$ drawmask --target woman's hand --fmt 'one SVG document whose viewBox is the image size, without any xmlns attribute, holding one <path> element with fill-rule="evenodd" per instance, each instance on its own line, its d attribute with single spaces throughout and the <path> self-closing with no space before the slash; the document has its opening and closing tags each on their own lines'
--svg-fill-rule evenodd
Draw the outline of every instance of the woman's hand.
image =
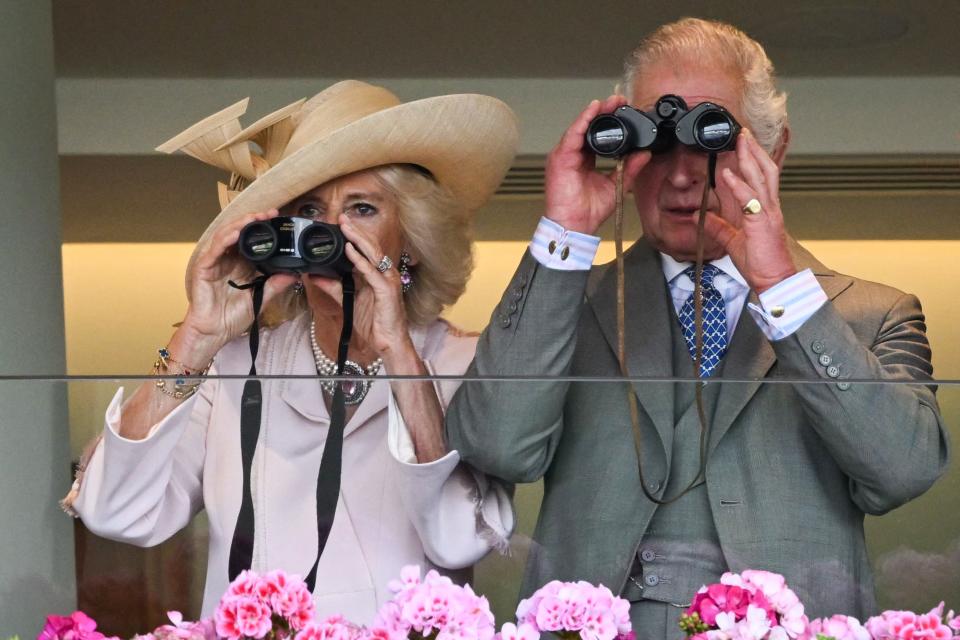
<svg viewBox="0 0 960 640">
<path fill-rule="evenodd" d="M 230 279 L 240 284 L 251 280 L 258 275 L 252 265 L 239 254 L 236 246 L 241 229 L 250 222 L 267 220 L 280 214 L 276 208 L 269 211 L 249 214 L 219 227 L 193 264 L 190 276 L 191 301 L 181 329 L 190 333 L 191 342 L 197 343 L 191 351 L 197 351 L 211 357 L 224 344 L 248 330 L 253 320 L 253 312 L 250 291 L 236 289 L 227 284 Z M 263 304 L 296 282 L 297 275 L 282 273 L 273 275 L 265 282 Z M 188 354 L 180 354 L 177 358 L 187 363 Z"/>
<path fill-rule="evenodd" d="M 408 357 L 415 354 L 409 335 L 409 330 L 399 273 L 395 265 L 381 273 L 377 267 L 385 252 L 373 235 L 351 221 L 347 215 L 341 215 L 337 221 L 347 240 L 346 254 L 368 286 L 358 287 L 354 307 L 354 331 L 363 342 L 371 346 L 388 366 L 399 357 Z M 342 304 L 342 287 L 340 282 L 329 278 L 310 279 L 327 294 Z"/>
<path fill-rule="evenodd" d="M 610 113 L 627 103 L 625 97 L 613 95 L 601 102 L 597 100 L 592 101 L 567 130 L 557 145 L 548 155 L 545 170 L 545 193 L 546 207 L 545 216 L 569 230 L 592 235 L 611 214 L 615 208 L 616 180 L 615 173 L 608 175 L 595 171 L 596 157 L 585 144 L 585 135 L 592 119 L 602 113 Z M 625 158 L 624 171 L 624 186 L 629 189 L 637 175 L 650 159 L 650 152 L 631 153 Z"/>
</svg>

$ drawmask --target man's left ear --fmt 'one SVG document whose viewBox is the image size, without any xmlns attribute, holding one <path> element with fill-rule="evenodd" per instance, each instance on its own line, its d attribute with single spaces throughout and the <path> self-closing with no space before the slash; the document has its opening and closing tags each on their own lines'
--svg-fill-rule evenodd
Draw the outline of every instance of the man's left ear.
<svg viewBox="0 0 960 640">
<path fill-rule="evenodd" d="M 783 130 L 780 141 L 773 151 L 774 152 L 770 155 L 777 165 L 779 170 L 782 172 L 787 151 L 791 138 L 791 130 L 788 124 Z"/>
</svg>

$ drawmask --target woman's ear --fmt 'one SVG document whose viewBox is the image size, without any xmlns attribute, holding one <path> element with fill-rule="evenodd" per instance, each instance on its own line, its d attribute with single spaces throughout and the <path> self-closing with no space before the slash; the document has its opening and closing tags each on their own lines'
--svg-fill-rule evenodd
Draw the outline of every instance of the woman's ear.
<svg viewBox="0 0 960 640">
<path fill-rule="evenodd" d="M 415 253 L 412 252 L 407 249 L 403 249 L 400 257 L 406 256 L 407 258 L 406 262 L 408 266 L 413 266 L 417 265 L 419 261 Z"/>
</svg>

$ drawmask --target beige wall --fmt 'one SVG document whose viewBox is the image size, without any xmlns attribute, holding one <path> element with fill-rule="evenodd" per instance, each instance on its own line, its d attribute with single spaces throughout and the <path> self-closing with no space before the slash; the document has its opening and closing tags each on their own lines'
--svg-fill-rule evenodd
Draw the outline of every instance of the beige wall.
<svg viewBox="0 0 960 640">
<path fill-rule="evenodd" d="M 122 244 L 64 244 L 63 248 L 64 284 L 68 373 L 76 375 L 138 374 L 148 372 L 157 347 L 162 346 L 172 332 L 172 324 L 182 318 L 186 303 L 183 286 L 183 270 L 193 245 L 136 243 Z M 960 329 L 954 321 L 960 316 L 956 294 L 960 289 L 953 274 L 954 263 L 960 258 L 960 240 L 940 241 L 879 241 L 857 240 L 831 241 L 816 240 L 803 243 L 829 267 L 859 277 L 883 282 L 918 295 L 926 310 L 938 379 L 960 379 Z M 527 244 L 519 242 L 478 242 L 476 248 L 477 268 L 462 299 L 446 315 L 452 321 L 467 330 L 482 330 Z M 614 258 L 613 242 L 603 242 L 598 259 L 601 263 Z"/>
</svg>

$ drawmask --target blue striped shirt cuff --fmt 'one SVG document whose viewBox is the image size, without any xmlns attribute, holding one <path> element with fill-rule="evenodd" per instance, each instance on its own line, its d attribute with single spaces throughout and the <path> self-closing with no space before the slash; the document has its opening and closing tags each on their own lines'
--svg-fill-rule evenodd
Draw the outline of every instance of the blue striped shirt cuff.
<svg viewBox="0 0 960 640">
<path fill-rule="evenodd" d="M 759 295 L 760 306 L 749 302 L 748 309 L 761 330 L 772 341 L 780 340 L 793 334 L 829 299 L 810 269 L 805 269 L 770 288 Z"/>
<path fill-rule="evenodd" d="M 551 269 L 564 270 L 590 270 L 600 244 L 600 238 L 582 233 L 567 230 L 560 225 L 542 216 L 530 245 L 531 254 L 542 265 Z"/>
</svg>

